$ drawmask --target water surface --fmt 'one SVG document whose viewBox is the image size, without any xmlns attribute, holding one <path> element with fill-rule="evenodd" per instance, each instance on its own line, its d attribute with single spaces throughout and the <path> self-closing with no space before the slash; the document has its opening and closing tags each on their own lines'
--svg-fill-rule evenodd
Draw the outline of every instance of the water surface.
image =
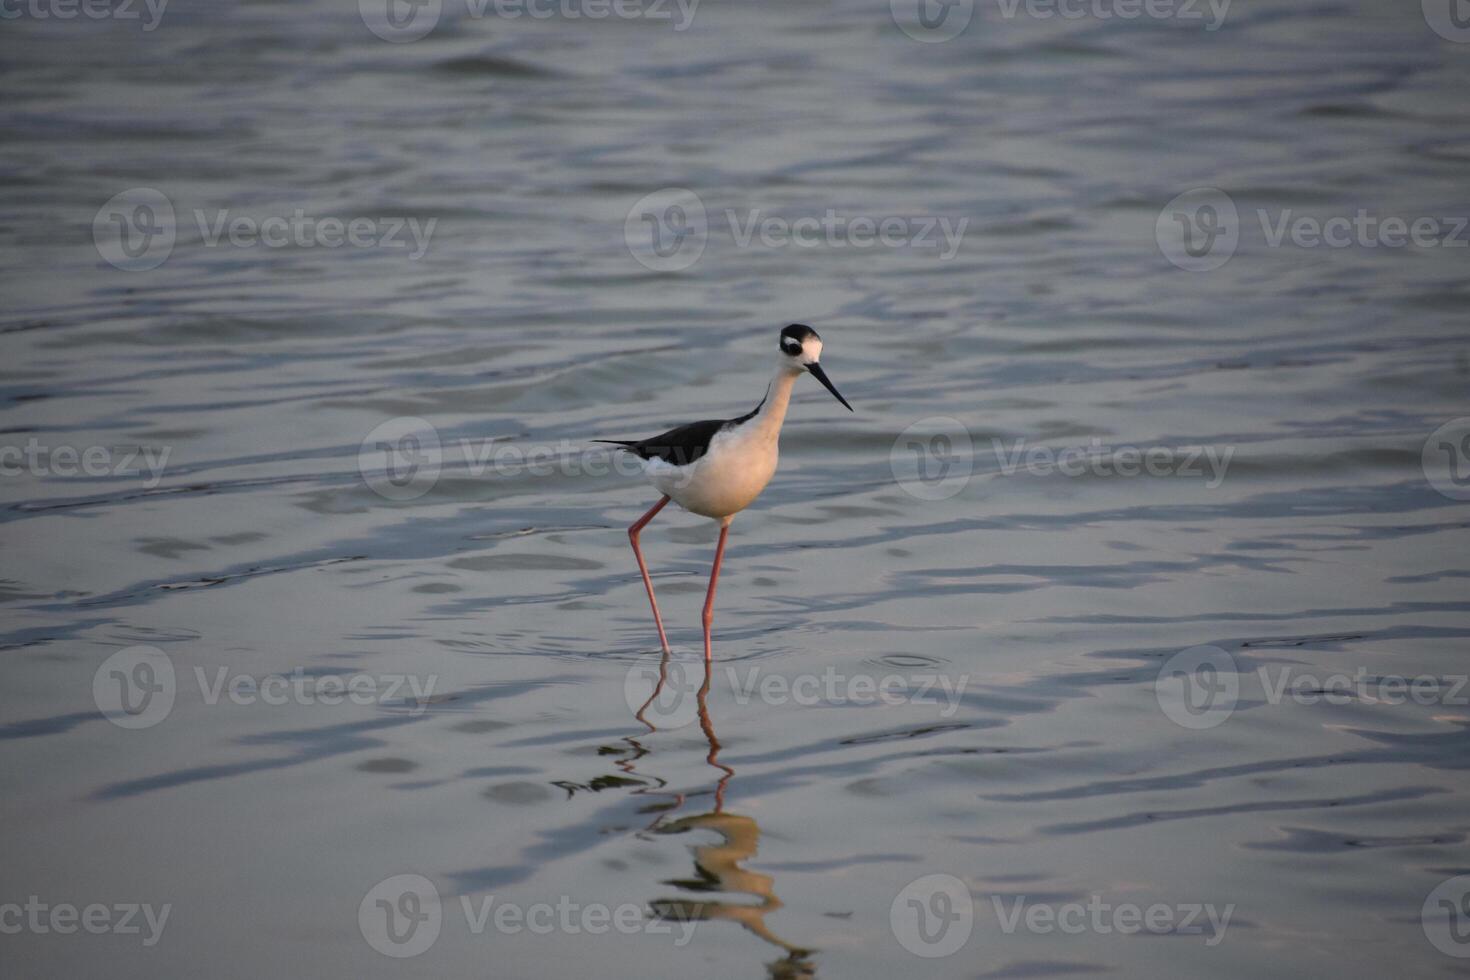
<svg viewBox="0 0 1470 980">
<path fill-rule="evenodd" d="M 1186 21 L 1011 17 L 982 0 L 964 34 L 940 44 L 913 40 L 879 3 L 702 4 L 685 31 L 664 20 L 472 17 L 455 3 L 419 42 L 380 41 L 349 3 L 172 3 L 152 32 L 122 21 L 6 20 L 3 33 L 0 445 L 45 451 L 1 480 L 0 901 L 171 904 L 163 935 L 0 935 L 8 975 L 889 977 L 1441 975 L 1463 966 L 1428 941 L 1420 908 L 1440 881 L 1468 871 L 1470 711 L 1449 692 L 1425 699 L 1270 697 L 1268 677 L 1464 677 L 1470 511 L 1427 481 L 1420 454 L 1432 431 L 1467 412 L 1466 249 L 1271 246 L 1257 217 L 1470 214 L 1470 47 L 1437 37 L 1413 2 L 1236 2 L 1217 31 Z M 643 436 L 677 421 L 746 412 L 764 390 L 782 323 L 813 323 L 853 415 L 805 379 L 791 408 L 776 481 L 734 525 L 717 604 L 714 675 L 676 659 L 680 699 L 641 724 L 625 691 L 658 670 L 657 645 L 624 530 L 656 498 L 638 479 L 589 466 L 589 439 Z M 740 243 L 725 217 L 818 218 L 837 215 L 967 220 L 959 248 Z M 695 650 L 714 525 L 669 509 L 643 535 L 674 644 Z M 210 243 L 195 218 L 290 216 L 435 223 L 425 248 Z M 1221 936 L 1003 927 L 1016 904 L 1233 905 Z M 1239 210 L 1239 249 L 1221 268 L 1191 273 L 1166 261 L 1155 234 L 1165 204 L 1200 186 L 1224 190 Z M 426 877 L 443 901 L 438 940 L 414 958 L 384 957 L 363 937 L 358 908 L 378 882 L 403 873 Z M 1209 729 L 1175 724 L 1155 696 L 1161 664 L 1201 644 L 1226 651 L 1241 686 L 1233 715 Z M 1068 476 L 1008 465 L 1015 448 L 1210 447 L 1225 473 Z M 167 196 L 178 238 L 163 264 L 134 272 L 108 265 L 92 238 L 99 207 L 137 187 Z M 892 907 L 911 881 L 953 874 L 974 897 L 973 933 L 953 956 L 922 960 L 904 946 Z M 688 268 L 650 271 L 624 241 L 635 202 L 668 187 L 698 194 L 712 230 Z M 163 651 L 178 688 L 159 723 L 125 730 L 99 714 L 93 682 L 108 657 L 138 646 Z M 462 910 L 496 904 L 638 909 L 633 931 L 473 929 Z M 208 694 L 213 684 L 269 676 L 414 681 L 360 704 Z M 399 500 L 370 433 L 409 417 L 433 424 L 438 478 Z M 151 449 L 160 471 L 67 473 L 56 448 Z M 912 696 L 799 702 L 789 685 L 892 677 Z M 503 446 L 550 461 L 549 473 L 476 462 Z M 894 459 L 951 485 L 895 478 Z"/>
</svg>

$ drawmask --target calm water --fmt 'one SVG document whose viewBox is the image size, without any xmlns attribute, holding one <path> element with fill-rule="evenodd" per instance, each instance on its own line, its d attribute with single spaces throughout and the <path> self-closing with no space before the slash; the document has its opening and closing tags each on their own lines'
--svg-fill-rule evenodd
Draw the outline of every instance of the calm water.
<svg viewBox="0 0 1470 980">
<path fill-rule="evenodd" d="M 1041 16 L 980 0 L 964 33 L 938 44 L 908 37 L 883 3 L 706 3 L 665 19 L 475 16 L 458 0 L 414 43 L 381 41 L 348 3 L 174 3 L 158 21 L 14 18 L 0 24 L 1 447 L 0 813 L 0 904 L 106 905 L 97 936 L 0 911 L 7 976 L 947 977 L 1449 975 L 1465 969 L 1463 889 L 1441 883 L 1470 871 L 1470 709 L 1466 706 L 1470 508 L 1434 466 L 1438 427 L 1470 413 L 1469 232 L 1453 227 L 1470 209 L 1470 46 L 1439 37 L 1415 0 L 1235 2 L 1223 20 Z M 717 607 L 713 677 L 690 660 L 716 527 L 671 508 L 642 537 L 678 655 L 644 725 L 634 715 L 657 673 L 656 640 L 623 529 L 656 498 L 586 440 L 647 435 L 674 421 L 743 413 L 761 397 L 782 323 L 800 320 L 824 333 L 827 369 L 857 411 L 800 382 L 774 484 L 734 525 Z M 1355 219 L 1430 218 L 1431 243 L 1394 248 L 1388 225 L 1317 244 L 1299 220 Z M 129 902 L 169 918 L 118 929 Z"/>
</svg>

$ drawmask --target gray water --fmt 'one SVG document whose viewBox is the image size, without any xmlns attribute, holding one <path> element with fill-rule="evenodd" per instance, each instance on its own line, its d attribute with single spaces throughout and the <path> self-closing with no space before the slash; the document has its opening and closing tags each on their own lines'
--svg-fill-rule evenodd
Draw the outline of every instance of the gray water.
<svg viewBox="0 0 1470 980">
<path fill-rule="evenodd" d="M 944 41 L 884 3 L 706 3 L 666 17 L 478 16 L 455 0 L 421 40 L 382 41 L 350 3 L 170 3 L 160 17 L 58 18 L 39 0 L 0 24 L 0 448 L 0 597 L 0 959 L 6 976 L 607 977 L 1439 976 L 1464 972 L 1470 865 L 1466 433 L 1470 213 L 1470 45 L 1435 32 L 1417 0 L 1233 2 L 1223 18 L 1056 16 L 979 0 L 963 33 Z M 624 530 L 657 496 L 589 439 L 643 437 L 679 421 L 746 412 L 765 390 L 781 325 L 800 320 L 823 333 L 825 367 L 857 412 L 801 379 L 772 485 L 733 525 L 714 618 L 714 671 L 702 682 L 699 615 L 717 527 L 670 507 L 642 535 L 676 654 L 646 722 L 659 648 Z M 1420 242 L 1393 244 L 1390 224 L 1317 242 L 1306 225 L 1359 216 L 1424 223 Z M 107 908 L 87 932 L 26 905 Z"/>
</svg>

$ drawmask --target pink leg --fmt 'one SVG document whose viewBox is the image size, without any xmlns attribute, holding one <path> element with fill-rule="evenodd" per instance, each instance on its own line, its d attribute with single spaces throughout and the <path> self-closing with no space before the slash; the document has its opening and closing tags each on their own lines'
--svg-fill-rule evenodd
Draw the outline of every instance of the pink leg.
<svg viewBox="0 0 1470 980">
<path fill-rule="evenodd" d="M 708 663 L 711 658 L 711 637 L 712 613 L 719 573 L 725 548 L 729 525 L 725 522 L 721 528 L 719 540 L 712 568 L 707 595 L 703 611 L 702 619 L 704 632 L 704 644 L 705 658 Z"/>
<path fill-rule="evenodd" d="M 628 529 L 628 534 L 650 602 L 663 651 L 667 653 L 670 649 L 660 615 L 650 577 L 639 546 L 639 533 L 671 499 L 665 495 L 646 513 Z"/>
</svg>

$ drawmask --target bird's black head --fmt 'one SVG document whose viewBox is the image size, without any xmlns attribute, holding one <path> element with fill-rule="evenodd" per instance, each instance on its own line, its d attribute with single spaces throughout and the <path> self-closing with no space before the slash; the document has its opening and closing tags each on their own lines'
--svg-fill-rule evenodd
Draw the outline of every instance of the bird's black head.
<svg viewBox="0 0 1470 980">
<path fill-rule="evenodd" d="M 812 328 L 803 324 L 791 324 L 782 329 L 780 337 L 780 348 L 790 371 L 796 372 L 805 371 L 811 374 L 845 406 L 851 411 L 851 407 L 827 377 L 819 362 L 823 344 L 819 336 Z"/>
<path fill-rule="evenodd" d="M 810 340 L 820 345 L 820 338 L 816 332 L 808 326 L 803 324 L 792 324 L 782 329 L 780 336 L 780 348 L 783 353 L 795 357 L 800 357 L 806 344 Z"/>
</svg>

